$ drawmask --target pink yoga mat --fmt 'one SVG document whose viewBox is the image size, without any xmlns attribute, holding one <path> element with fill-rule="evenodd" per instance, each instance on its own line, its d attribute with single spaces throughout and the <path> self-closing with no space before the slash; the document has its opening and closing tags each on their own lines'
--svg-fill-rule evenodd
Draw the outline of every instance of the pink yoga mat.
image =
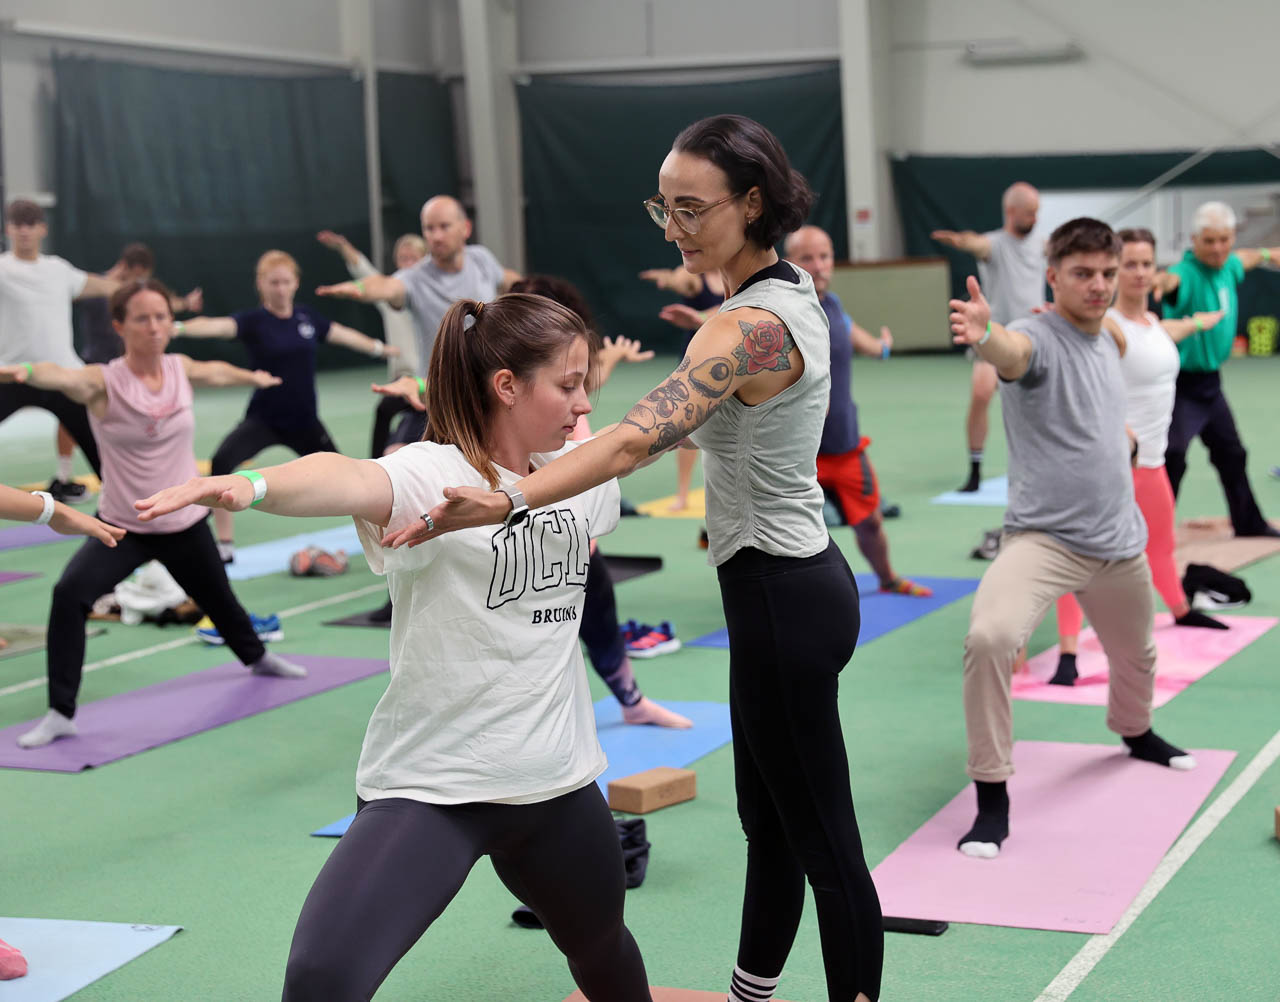
<svg viewBox="0 0 1280 1002">
<path fill-rule="evenodd" d="M 39 575 L 35 573 L 19 572 L 0 572 L 0 584 L 6 584 L 34 577 Z"/>
<path fill-rule="evenodd" d="M 1175 626 L 1169 613 L 1155 616 L 1155 638 L 1157 646 L 1157 673 L 1153 705 L 1159 707 L 1269 631 L 1280 619 L 1262 617 L 1216 616 L 1231 627 L 1227 631 Z M 1027 670 L 1013 673 L 1012 693 L 1015 699 L 1102 706 L 1106 705 L 1108 693 L 1108 670 L 1106 658 L 1094 631 L 1090 627 L 1080 634 L 1077 667 L 1080 676 L 1073 687 L 1050 685 L 1046 681 L 1055 673 L 1059 655 L 1057 645 L 1028 660 Z"/>
<path fill-rule="evenodd" d="M 216 666 L 81 706 L 75 718 L 79 735 L 57 740 L 41 749 L 22 749 L 15 741 L 35 724 L 31 721 L 0 730 L 0 767 L 66 772 L 74 772 L 108 763 L 386 671 L 389 666 L 385 660 L 287 654 L 285 658 L 308 668 L 307 678 L 293 679 L 254 676 L 238 662 Z"/>
<path fill-rule="evenodd" d="M 976 811 L 974 791 L 969 785 L 872 871 L 885 915 L 988 925 L 1088 933 L 1108 933 L 1226 771 L 1236 752 L 1195 749 L 1198 768 L 1187 773 L 1132 759 L 1117 740 L 1115 746 L 1021 741 L 1014 746 L 1015 775 L 1009 780 L 1011 831 L 997 860 L 970 858 L 957 851 L 957 840 L 971 827 Z"/>
</svg>

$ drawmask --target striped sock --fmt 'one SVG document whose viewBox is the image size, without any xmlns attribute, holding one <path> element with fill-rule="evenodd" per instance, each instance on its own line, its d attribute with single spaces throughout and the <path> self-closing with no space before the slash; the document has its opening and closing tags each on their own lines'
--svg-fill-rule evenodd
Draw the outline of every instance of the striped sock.
<svg viewBox="0 0 1280 1002">
<path fill-rule="evenodd" d="M 984 457 L 984 449 L 970 449 L 970 462 L 981 464 Z"/>
<path fill-rule="evenodd" d="M 770 1002 L 779 982 L 779 977 L 766 978 L 750 974 L 735 965 L 727 1002 Z"/>
</svg>

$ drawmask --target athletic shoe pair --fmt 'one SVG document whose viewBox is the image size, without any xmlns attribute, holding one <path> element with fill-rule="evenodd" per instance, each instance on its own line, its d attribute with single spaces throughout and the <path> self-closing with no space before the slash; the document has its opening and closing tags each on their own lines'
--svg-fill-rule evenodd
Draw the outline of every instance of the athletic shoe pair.
<svg viewBox="0 0 1280 1002">
<path fill-rule="evenodd" d="M 67 504 L 77 504 L 83 502 L 88 494 L 86 486 L 75 481 L 65 481 L 55 477 L 50 482 L 46 490 L 55 500 Z"/>
<path fill-rule="evenodd" d="M 647 624 L 639 624 L 633 619 L 623 625 L 622 630 L 627 652 L 630 657 L 649 658 L 678 651 L 681 647 L 681 641 L 676 637 L 674 628 L 669 621 L 664 621 L 657 627 Z"/>
<path fill-rule="evenodd" d="M 275 613 L 261 618 L 251 614 L 250 619 L 258 638 L 265 643 L 281 641 L 284 637 L 280 619 Z M 197 626 L 196 633 L 200 640 L 209 645 L 222 645 L 226 642 L 207 615 Z"/>
</svg>

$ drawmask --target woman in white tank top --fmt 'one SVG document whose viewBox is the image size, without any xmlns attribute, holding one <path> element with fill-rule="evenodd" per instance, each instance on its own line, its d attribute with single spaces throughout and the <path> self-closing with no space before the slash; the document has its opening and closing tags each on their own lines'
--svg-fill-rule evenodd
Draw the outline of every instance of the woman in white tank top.
<svg viewBox="0 0 1280 1002">
<path fill-rule="evenodd" d="M 1190 608 L 1180 583 L 1174 559 L 1175 537 L 1174 499 L 1164 461 L 1179 366 L 1177 343 L 1195 332 L 1215 325 L 1222 312 L 1198 313 L 1189 318 L 1161 320 L 1146 308 L 1155 273 L 1155 238 L 1148 229 L 1126 229 L 1118 232 L 1123 244 L 1117 300 L 1104 319 L 1104 327 L 1119 347 L 1126 388 L 1126 422 L 1133 442 L 1135 495 L 1148 527 L 1147 556 L 1156 589 L 1179 626 L 1226 629 L 1225 624 Z M 1075 661 L 1083 615 L 1075 596 L 1068 594 L 1058 600 L 1057 610 L 1061 657 L 1052 684 L 1073 685 L 1077 677 Z"/>
</svg>

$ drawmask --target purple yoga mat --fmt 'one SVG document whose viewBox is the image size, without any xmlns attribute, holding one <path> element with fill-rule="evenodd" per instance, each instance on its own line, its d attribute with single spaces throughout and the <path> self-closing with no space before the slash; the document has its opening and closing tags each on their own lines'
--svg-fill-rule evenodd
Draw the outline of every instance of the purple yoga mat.
<svg viewBox="0 0 1280 1002">
<path fill-rule="evenodd" d="M 75 717 L 79 735 L 60 739 L 42 748 L 28 750 L 17 746 L 16 739 L 36 722 L 32 721 L 0 730 L 0 767 L 66 772 L 75 772 L 102 765 L 386 671 L 389 664 L 384 660 L 288 654 L 285 658 L 308 668 L 309 676 L 301 679 L 252 676 L 240 663 L 224 664 L 82 706 Z"/>
<path fill-rule="evenodd" d="M 1235 758 L 1233 751 L 1195 750 L 1196 770 L 1179 771 L 1132 759 L 1118 741 L 1113 745 L 1018 741 L 1013 752 L 1017 773 L 1009 780 L 1011 834 L 994 861 L 959 854 L 955 844 L 973 822 L 976 806 L 972 789 L 968 786 L 875 868 L 873 876 L 885 915 L 999 926 L 1088 933 L 1109 933 Z"/>
<path fill-rule="evenodd" d="M 0 551 L 32 546 L 74 538 L 60 535 L 46 526 L 39 526 L 30 524 L 0 529 Z"/>
<path fill-rule="evenodd" d="M 35 573 L 15 572 L 0 572 L 0 585 L 35 577 L 40 575 Z"/>
</svg>

